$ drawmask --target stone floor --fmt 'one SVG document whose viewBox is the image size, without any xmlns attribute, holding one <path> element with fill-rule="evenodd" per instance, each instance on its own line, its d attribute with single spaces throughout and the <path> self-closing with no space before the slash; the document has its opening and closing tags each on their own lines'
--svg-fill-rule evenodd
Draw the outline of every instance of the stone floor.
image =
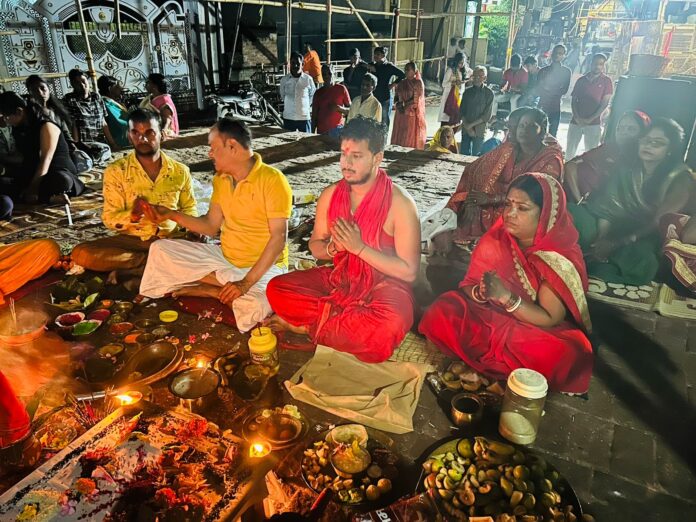
<svg viewBox="0 0 696 522">
<path fill-rule="evenodd" d="M 597 357 L 588 399 L 551 394 L 534 449 L 545 455 L 573 485 L 586 510 L 602 522 L 696 521 L 696 453 L 692 435 L 696 430 L 696 324 L 662 317 L 654 313 L 627 311 L 592 302 L 591 308 Z M 294 190 L 321 187 L 338 178 L 337 151 L 322 146 L 316 139 L 270 133 L 255 140 L 256 147 L 263 150 L 264 159 L 285 171 Z M 452 156 L 443 161 L 418 151 L 393 148 L 387 154 L 385 164 L 392 175 L 414 195 L 422 211 L 452 191 L 467 159 L 461 156 Z M 405 458 L 416 461 L 437 441 L 455 433 L 432 391 L 425 385 L 414 419 L 415 432 L 393 437 Z M 209 170 L 204 134 L 190 142 L 186 154 L 172 151 L 172 155 L 190 165 L 194 173 Z M 282 354 L 281 380 L 290 377 L 311 355 L 303 352 L 286 352 Z M 216 336 L 216 352 L 231 344 L 227 327 L 220 327 Z M 189 334 L 202 332 L 200 321 L 183 316 L 180 324 Z M 307 414 L 315 421 L 335 421 L 340 420 L 307 406 Z M 487 429 L 494 429 L 495 419 L 488 419 Z"/>
</svg>

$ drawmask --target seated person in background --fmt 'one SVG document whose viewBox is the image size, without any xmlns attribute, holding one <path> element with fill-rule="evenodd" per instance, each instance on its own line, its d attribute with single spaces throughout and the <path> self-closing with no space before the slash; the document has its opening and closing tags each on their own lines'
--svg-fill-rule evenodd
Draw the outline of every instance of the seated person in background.
<svg viewBox="0 0 696 522">
<path fill-rule="evenodd" d="M 127 156 L 110 164 L 104 172 L 103 193 L 104 204 L 102 218 L 105 226 L 117 234 L 77 245 L 72 252 L 73 262 L 90 270 L 102 272 L 112 272 L 108 278 L 115 283 L 119 274 L 138 276 L 142 274 L 151 244 L 160 237 L 167 237 L 176 231 L 176 222 L 168 220 L 157 223 L 142 219 L 141 201 L 156 205 L 163 205 L 191 216 L 197 216 L 196 205 L 189 168 L 165 155 L 160 149 L 161 134 L 159 117 L 155 113 L 138 108 L 129 114 L 129 139 L 135 150 Z"/>
<path fill-rule="evenodd" d="M 605 281 L 630 285 L 641 285 L 650 283 L 657 273 L 662 244 L 658 229 L 659 222 L 667 214 L 681 212 L 687 205 L 694 187 L 694 181 L 690 169 L 682 162 L 684 133 L 681 127 L 672 120 L 660 118 L 653 121 L 649 131 L 640 139 L 638 154 L 640 163 L 616 164 L 616 173 L 612 175 L 600 191 L 586 203 L 569 207 L 580 236 L 580 244 L 587 258 L 588 273 Z"/>
<path fill-rule="evenodd" d="M 376 77 L 370 73 L 366 73 L 363 77 L 361 86 L 360 97 L 352 98 L 350 108 L 347 115 L 346 122 L 358 116 L 373 119 L 379 123 L 382 123 L 382 106 L 373 93 L 378 81 Z"/>
<path fill-rule="evenodd" d="M 601 145 L 565 163 L 564 172 L 564 185 L 569 201 L 576 203 L 588 199 L 593 191 L 603 186 L 611 176 L 616 173 L 617 168 L 628 163 L 634 164 L 640 161 L 638 157 L 638 140 L 649 128 L 651 119 L 646 114 L 640 111 L 629 111 L 622 115 L 617 123 L 615 133 Z"/>
<path fill-rule="evenodd" d="M 664 239 L 663 250 L 664 256 L 658 279 L 666 283 L 679 294 L 693 298 L 696 293 L 696 219 L 693 219 L 694 208 L 690 208 L 692 215 L 678 214 L 669 214 L 663 217 L 660 225 L 663 232 Z"/>
<path fill-rule="evenodd" d="M 337 139 L 344 124 L 344 115 L 348 114 L 351 100 L 345 85 L 333 83 L 333 74 L 330 67 L 325 64 L 322 67 L 322 76 L 325 82 L 323 87 L 320 88 L 315 92 L 312 103 L 312 129 L 321 134 L 325 134 Z"/>
<path fill-rule="evenodd" d="M 112 76 L 102 75 L 97 82 L 99 93 L 103 99 L 106 111 L 106 121 L 112 135 L 119 147 L 123 148 L 131 146 L 128 140 L 128 109 L 120 103 L 121 95 L 123 88 L 121 82 Z"/>
<path fill-rule="evenodd" d="M 491 226 L 495 223 L 502 212 L 508 187 L 515 178 L 527 172 L 543 172 L 560 180 L 563 168 L 563 160 L 561 148 L 556 145 L 546 145 L 544 142 L 548 126 L 548 122 L 544 113 L 540 109 L 521 108 L 510 115 L 508 141 L 466 167 L 455 192 L 447 205 L 459 215 L 456 240 L 470 240 L 478 238 Z"/>
<path fill-rule="evenodd" d="M 106 121 L 106 110 L 101 96 L 97 93 L 91 91 L 91 84 L 85 72 L 78 69 L 72 69 L 68 76 L 73 92 L 66 95 L 62 100 L 71 115 L 73 141 L 79 144 L 81 149 L 86 151 L 96 164 L 103 164 L 110 159 L 112 150 L 118 150 L 118 146 L 112 136 Z"/>
<path fill-rule="evenodd" d="M 71 157 L 77 169 L 78 173 L 88 172 L 93 166 L 93 161 L 90 155 L 85 151 L 79 149 L 73 140 L 72 127 L 73 127 L 71 118 L 67 110 L 62 104 L 51 92 L 48 84 L 44 79 L 37 75 L 30 75 L 25 81 L 25 85 L 33 101 L 42 107 L 50 117 L 61 129 L 70 149 Z"/>
<path fill-rule="evenodd" d="M 442 125 L 436 132 L 432 139 L 427 145 L 426 150 L 444 153 L 458 153 L 457 145 L 455 140 L 454 131 L 452 127 L 448 125 Z"/>
<path fill-rule="evenodd" d="M 13 127 L 13 136 L 16 146 L 17 156 L 21 161 L 21 165 L 7 183 L 0 186 L 0 192 L 16 201 L 20 200 L 29 203 L 69 203 L 69 197 L 78 196 L 83 192 L 85 187 L 78 177 L 76 168 L 71 158 L 68 144 L 59 127 L 45 112 L 42 108 L 33 102 L 28 102 L 12 91 L 0 93 L 0 112 L 8 124 Z"/>
<path fill-rule="evenodd" d="M 159 298 L 173 291 L 174 297 L 185 295 L 217 298 L 232 309 L 239 331 L 246 332 L 272 313 L 266 295 L 266 286 L 273 277 L 285 273 L 288 266 L 287 232 L 292 208 L 292 192 L 284 174 L 263 162 L 259 154 L 252 151 L 251 132 L 244 123 L 222 117 L 212 128 L 209 135 L 210 155 L 215 164 L 216 175 L 213 179 L 213 192 L 208 213 L 201 217 L 193 217 L 160 205 L 149 205 L 145 213 L 154 221 L 172 220 L 190 231 L 204 235 L 214 236 L 221 231 L 221 245 L 203 244 L 180 240 L 159 240 L 152 245 L 140 289 L 141 294 L 148 297 Z"/>
<path fill-rule="evenodd" d="M 351 101 L 361 95 L 363 77 L 368 71 L 368 66 L 366 62 L 362 61 L 359 49 L 355 48 L 349 52 L 350 63 L 343 71 L 343 83 L 348 90 Z"/>
<path fill-rule="evenodd" d="M 152 73 L 148 77 L 145 87 L 149 94 L 140 102 L 140 107 L 151 111 L 159 115 L 161 120 L 163 140 L 169 139 L 179 135 L 179 129 L 178 114 L 172 98 L 168 91 L 168 85 L 166 79 L 162 74 Z"/>
<path fill-rule="evenodd" d="M 498 94 L 495 94 L 492 112 L 492 116 L 496 117 L 498 110 L 498 104 L 506 102 L 510 102 L 510 113 L 518 108 L 518 101 L 527 88 L 528 80 L 528 71 L 522 65 L 522 58 L 518 53 L 511 56 L 510 67 L 503 74 L 503 83 Z"/>
<path fill-rule="evenodd" d="M 303 70 L 311 76 L 316 86 L 319 87 L 324 83 L 323 72 L 321 64 L 321 60 L 316 50 L 314 50 L 313 45 L 309 42 L 305 42 L 304 47 L 305 53 L 303 57 Z"/>
<path fill-rule="evenodd" d="M 559 182 L 548 175 L 533 173 L 516 178 L 511 184 L 507 193 L 504 214 L 481 239 L 474 250 L 469 268 L 458 289 L 444 294 L 426 311 L 418 330 L 445 353 L 456 355 L 475 370 L 496 379 L 505 379 L 512 370 L 523 367 L 538 371 L 545 376 L 552 390 L 582 394 L 588 390 L 593 361 L 592 345 L 585 334 L 591 327 L 586 299 L 587 277 L 581 251 L 577 244 L 577 234 L 566 208 L 565 195 Z"/>
<path fill-rule="evenodd" d="M 484 140 L 489 120 L 491 119 L 494 96 L 493 91 L 485 84 L 487 77 L 487 69 L 482 66 L 477 66 L 472 73 L 472 79 L 473 85 L 465 90 L 461 100 L 460 109 L 462 136 L 460 146 L 460 154 L 478 156 Z"/>
<path fill-rule="evenodd" d="M 296 271 L 275 278 L 268 284 L 267 295 L 275 314 L 269 321 L 272 328 L 307 334 L 316 342 L 353 355 L 365 362 L 379 362 L 387 360 L 412 326 L 414 301 L 411 286 L 418 273 L 420 260 L 419 218 L 415 204 L 407 192 L 393 183 L 385 171 L 379 168 L 383 157 L 386 140 L 386 127 L 371 119 L 355 118 L 345 126 L 341 135 L 341 167 L 343 179 L 325 189 L 318 200 L 315 226 L 309 244 L 312 253 L 318 260 L 333 261 L 333 267 L 326 266 L 302 271 Z"/>
<path fill-rule="evenodd" d="M 0 305 L 5 304 L 5 296 L 17 290 L 28 282 L 41 276 L 58 263 L 61 253 L 58 244 L 50 239 L 34 239 L 8 245 L 0 246 Z"/>
</svg>

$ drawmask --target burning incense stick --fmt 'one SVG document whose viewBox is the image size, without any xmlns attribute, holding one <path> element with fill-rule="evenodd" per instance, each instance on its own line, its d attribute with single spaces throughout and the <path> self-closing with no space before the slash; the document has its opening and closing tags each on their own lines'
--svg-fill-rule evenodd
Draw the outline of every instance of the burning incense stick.
<svg viewBox="0 0 696 522">
<path fill-rule="evenodd" d="M 17 332 L 17 318 L 15 306 L 15 302 L 13 298 L 9 298 L 9 307 L 12 320 L 12 324 L 13 326 L 12 331 L 13 333 Z"/>
</svg>

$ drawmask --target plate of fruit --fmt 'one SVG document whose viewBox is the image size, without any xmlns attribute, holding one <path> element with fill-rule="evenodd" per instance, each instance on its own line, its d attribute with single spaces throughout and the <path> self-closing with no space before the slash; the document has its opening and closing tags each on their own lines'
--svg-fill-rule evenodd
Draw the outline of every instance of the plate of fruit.
<svg viewBox="0 0 696 522">
<path fill-rule="evenodd" d="M 512 445 L 483 437 L 452 439 L 438 446 L 422 463 L 423 472 L 419 487 L 431 497 L 445 518 L 455 520 L 465 520 L 477 516 L 487 516 L 496 521 L 509 522 L 574 522 L 582 519 L 582 509 L 577 496 L 571 487 L 558 471 L 541 457 Z"/>
<path fill-rule="evenodd" d="M 314 437 L 304 452 L 302 463 L 302 474 L 305 481 L 312 490 L 319 492 L 328 487 L 334 491 L 336 501 L 348 505 L 366 505 L 372 507 L 388 504 L 403 494 L 401 465 L 399 457 L 391 448 L 394 443 L 387 436 L 358 424 L 345 424 L 324 432 Z"/>
</svg>

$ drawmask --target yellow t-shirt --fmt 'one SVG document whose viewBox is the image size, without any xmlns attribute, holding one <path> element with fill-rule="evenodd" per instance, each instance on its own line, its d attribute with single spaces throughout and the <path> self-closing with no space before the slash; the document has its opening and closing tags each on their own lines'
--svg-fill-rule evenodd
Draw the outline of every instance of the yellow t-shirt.
<svg viewBox="0 0 696 522">
<path fill-rule="evenodd" d="M 187 166 L 171 159 L 165 153 L 161 152 L 162 163 L 160 171 L 155 181 L 151 180 L 137 159 L 134 151 L 131 154 L 108 165 L 104 172 L 103 193 L 104 202 L 102 220 L 107 228 L 138 237 L 145 241 L 156 235 L 164 238 L 176 229 L 176 223 L 170 220 L 162 222 L 159 226 L 145 219 L 138 223 L 131 223 L 130 218 L 134 202 L 137 197 L 144 197 L 148 202 L 176 210 L 191 216 L 197 216 L 196 200 L 193 191 L 191 174 Z"/>
<path fill-rule="evenodd" d="M 289 219 L 292 209 L 292 192 L 286 177 L 278 170 L 263 163 L 259 153 L 254 153 L 255 163 L 249 175 L 235 186 L 233 177 L 225 174 L 216 174 L 213 179 L 213 192 L 210 205 L 216 204 L 220 205 L 224 216 L 224 220 L 221 230 L 222 251 L 225 258 L 238 268 L 249 268 L 255 264 L 270 239 L 269 219 L 278 218 Z M 276 262 L 277 266 L 288 267 L 288 249 L 287 242 Z"/>
</svg>

